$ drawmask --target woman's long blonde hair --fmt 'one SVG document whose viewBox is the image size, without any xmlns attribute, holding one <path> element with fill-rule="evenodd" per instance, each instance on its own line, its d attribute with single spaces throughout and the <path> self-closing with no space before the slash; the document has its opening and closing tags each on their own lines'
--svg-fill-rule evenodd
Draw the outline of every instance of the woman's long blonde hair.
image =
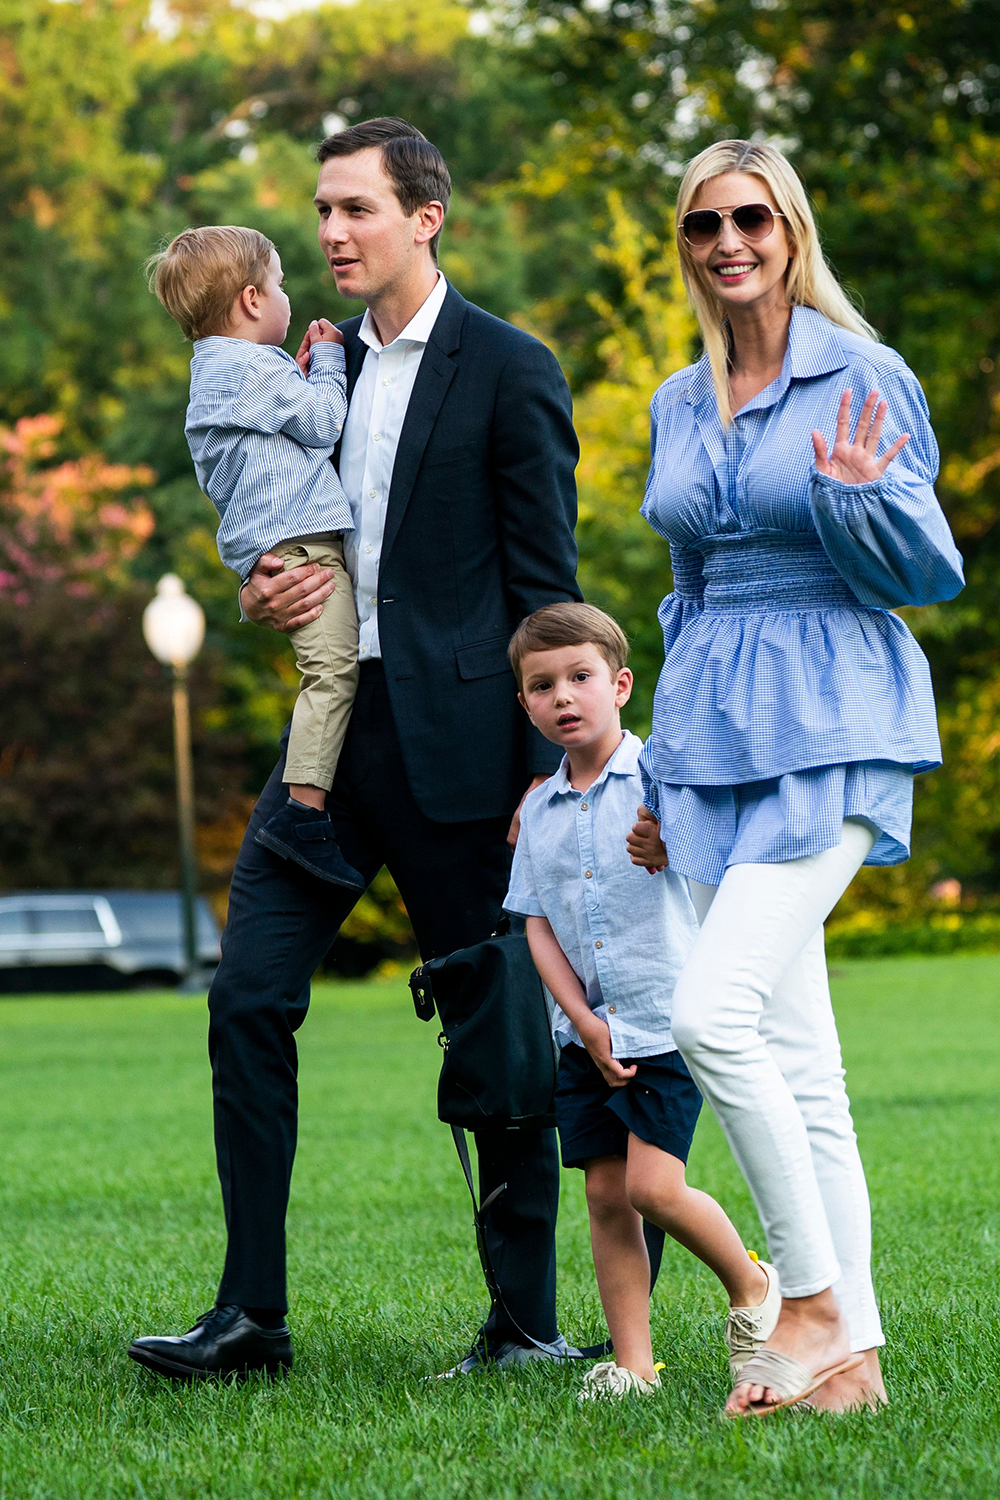
<svg viewBox="0 0 1000 1500">
<path fill-rule="evenodd" d="M 699 323 L 704 345 L 710 360 L 722 424 L 726 428 L 732 421 L 729 375 L 730 348 L 725 305 L 704 282 L 680 226 L 704 182 L 730 171 L 755 175 L 768 186 L 777 209 L 784 215 L 785 230 L 794 249 L 786 276 L 786 299 L 789 306 L 805 305 L 814 308 L 836 324 L 877 341 L 879 336 L 852 304 L 825 259 L 805 189 L 793 166 L 777 148 L 763 143 L 733 140 L 712 144 L 690 162 L 680 185 L 676 211 L 678 248 L 684 282 Z"/>
</svg>

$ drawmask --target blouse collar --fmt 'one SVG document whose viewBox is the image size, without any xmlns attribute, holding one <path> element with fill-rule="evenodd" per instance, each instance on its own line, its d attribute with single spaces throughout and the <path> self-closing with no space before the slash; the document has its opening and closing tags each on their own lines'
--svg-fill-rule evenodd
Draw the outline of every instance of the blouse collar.
<svg viewBox="0 0 1000 1500">
<path fill-rule="evenodd" d="M 848 363 L 836 325 L 815 309 L 805 306 L 794 306 L 791 314 L 788 343 L 781 371 L 776 379 L 741 408 L 741 413 L 774 405 L 784 396 L 792 379 L 817 378 L 847 367 Z M 694 366 L 686 397 L 687 404 L 697 407 L 715 395 L 709 356 L 705 353 Z"/>
</svg>

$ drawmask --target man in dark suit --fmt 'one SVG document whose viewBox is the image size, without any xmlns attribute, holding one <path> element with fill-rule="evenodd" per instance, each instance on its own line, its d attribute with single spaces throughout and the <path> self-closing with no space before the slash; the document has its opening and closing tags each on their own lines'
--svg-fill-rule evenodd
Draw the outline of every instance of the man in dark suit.
<svg viewBox="0 0 1000 1500">
<path fill-rule="evenodd" d="M 311 837 L 334 833 L 346 860 L 370 881 L 384 864 L 397 881 L 424 960 L 487 938 L 500 916 L 520 801 L 560 760 L 519 709 L 505 648 L 517 621 L 547 602 L 577 599 L 574 470 L 578 455 L 568 388 L 554 356 L 538 341 L 466 302 L 437 272 L 436 249 L 451 186 L 438 150 L 403 121 L 376 119 L 323 141 L 317 196 L 320 243 L 342 295 L 364 300 L 368 312 L 343 324 L 350 407 L 336 461 L 356 524 L 345 548 L 358 604 L 360 679 L 351 725 L 325 814 L 316 814 Z M 222 961 L 209 996 L 217 1158 L 228 1231 L 228 1252 L 215 1310 L 183 1338 L 143 1338 L 131 1346 L 132 1357 L 163 1375 L 186 1376 L 291 1364 L 291 1342 L 286 1323 L 285 1217 L 296 1139 L 296 1031 L 307 1013 L 310 980 L 358 896 L 319 880 L 254 841 L 284 795 L 281 760 L 256 806 L 234 873 Z M 554 1238 L 559 1178 L 555 1134 L 552 1130 L 476 1131 L 481 1198 L 507 1183 L 490 1214 L 490 1247 L 508 1313 L 496 1309 L 455 1374 L 491 1359 L 504 1363 L 540 1355 L 530 1340 L 566 1350 L 556 1326 Z M 281 572 L 279 559 L 263 557 L 241 592 L 248 617 L 286 631 L 316 618 L 331 590 L 330 575 L 307 567 Z"/>
</svg>

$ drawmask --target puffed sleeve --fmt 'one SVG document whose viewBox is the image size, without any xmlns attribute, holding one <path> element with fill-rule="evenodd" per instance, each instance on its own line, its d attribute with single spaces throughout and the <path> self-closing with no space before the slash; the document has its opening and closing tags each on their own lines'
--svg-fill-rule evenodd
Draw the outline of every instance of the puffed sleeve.
<svg viewBox="0 0 1000 1500">
<path fill-rule="evenodd" d="M 856 409 L 869 389 L 878 388 L 888 406 L 880 442 L 882 453 L 905 431 L 911 439 L 876 482 L 850 485 L 814 471 L 810 487 L 810 502 L 813 518 L 826 552 L 863 605 L 880 608 L 927 604 L 953 599 L 964 585 L 963 564 L 933 487 L 938 470 L 938 452 L 922 388 L 905 365 L 899 371 L 875 372 L 865 392 L 854 391 Z"/>
</svg>

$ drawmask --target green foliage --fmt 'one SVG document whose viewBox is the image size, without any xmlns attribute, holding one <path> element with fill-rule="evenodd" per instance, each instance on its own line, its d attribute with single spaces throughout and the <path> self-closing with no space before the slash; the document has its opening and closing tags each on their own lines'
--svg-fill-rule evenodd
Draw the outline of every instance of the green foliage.
<svg viewBox="0 0 1000 1500">
<path fill-rule="evenodd" d="M 902 872 L 863 872 L 839 916 L 923 921 L 931 881 L 954 875 L 982 913 L 1000 886 L 1000 747 L 993 730 L 1000 685 L 1000 221 L 1000 64 L 995 57 L 995 0 L 772 0 L 748 6 L 745 0 L 506 0 L 474 13 L 457 0 L 357 0 L 266 21 L 226 0 L 176 0 L 152 22 L 147 0 L 2 0 L 0 40 L 0 421 L 57 414 L 52 467 L 100 451 L 111 464 L 155 471 L 142 499 L 156 526 L 127 571 L 144 588 L 169 567 L 179 571 L 208 611 L 212 693 L 201 726 L 232 748 L 240 797 L 260 789 L 296 688 L 287 642 L 238 622 L 234 582 L 214 557 L 214 511 L 197 490 L 182 432 L 189 350 L 146 287 L 141 265 L 150 252 L 188 223 L 251 222 L 273 238 L 282 252 L 293 308 L 292 346 L 308 319 L 358 311 L 338 298 L 314 243 L 312 145 L 338 123 L 385 113 L 409 117 L 443 148 L 457 188 L 442 246 L 443 270 L 473 300 L 542 334 L 557 351 L 574 389 L 581 440 L 581 574 L 587 594 L 622 619 L 634 643 L 633 727 L 645 728 L 660 654 L 655 608 L 670 586 L 667 549 L 637 516 L 646 472 L 647 400 L 661 379 L 697 352 L 674 261 L 670 207 L 683 162 L 710 139 L 759 133 L 783 143 L 804 173 L 832 263 L 925 383 L 942 449 L 941 494 L 967 558 L 969 587 L 954 606 L 909 613 L 936 674 L 948 766 L 919 785 L 913 862 Z M 396 893 L 387 889 L 357 927 L 388 959 L 402 941 Z M 210 841 L 221 882 L 240 820 L 231 812 Z"/>
<path fill-rule="evenodd" d="M 580 578 L 586 597 L 618 618 L 632 642 L 631 664 L 637 683 L 627 713 L 640 732 L 648 732 L 653 690 L 662 660 L 662 639 L 655 612 L 669 587 L 669 547 L 653 533 L 637 511 L 649 463 L 649 404 L 661 380 L 690 361 L 696 325 L 687 305 L 669 214 L 657 235 L 645 230 L 627 209 L 620 193 L 612 188 L 607 200 L 608 242 L 595 247 L 596 260 L 613 274 L 621 289 L 614 301 L 596 289 L 588 294 L 587 303 L 605 335 L 597 350 L 605 374 L 587 388 L 576 404 L 574 418 L 582 448 L 578 474 L 580 513 L 578 532 L 581 559 Z"/>
</svg>

